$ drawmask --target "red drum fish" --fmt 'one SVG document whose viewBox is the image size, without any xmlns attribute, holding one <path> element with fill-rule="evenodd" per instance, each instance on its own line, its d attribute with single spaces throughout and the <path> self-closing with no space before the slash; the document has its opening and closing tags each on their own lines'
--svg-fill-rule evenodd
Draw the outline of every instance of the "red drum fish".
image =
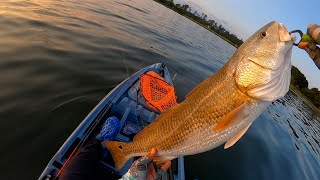
<svg viewBox="0 0 320 180">
<path fill-rule="evenodd" d="M 237 142 L 245 133 L 253 122 L 266 108 L 270 103 L 282 97 L 288 92 L 291 75 L 291 57 L 292 49 L 295 37 L 289 34 L 289 33 L 283 24 L 273 21 L 264 26 L 251 36 L 246 42 L 242 44 L 226 64 L 219 70 L 207 79 L 202 82 L 186 96 L 185 100 L 179 104 L 163 113 L 152 123 L 135 136 L 132 142 L 128 143 L 112 141 L 106 141 L 102 143 L 111 153 L 114 160 L 116 169 L 120 169 L 130 158 L 147 154 L 152 148 L 156 148 L 158 152 L 156 160 L 162 162 L 182 156 L 197 154 L 210 150 L 225 143 L 224 147 L 228 148 Z"/>
</svg>

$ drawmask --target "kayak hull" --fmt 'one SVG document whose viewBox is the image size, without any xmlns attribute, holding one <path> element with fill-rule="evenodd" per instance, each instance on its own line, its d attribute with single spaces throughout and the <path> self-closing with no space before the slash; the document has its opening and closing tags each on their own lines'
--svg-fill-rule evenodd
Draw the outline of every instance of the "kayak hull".
<svg viewBox="0 0 320 180">
<path fill-rule="evenodd" d="M 160 112 L 154 109 L 148 107 L 145 101 L 141 95 L 139 95 L 139 79 L 140 75 L 149 71 L 155 71 L 165 79 L 169 84 L 173 86 L 173 83 L 168 69 L 164 63 L 157 63 L 144 68 L 134 74 L 126 79 L 117 86 L 104 97 L 91 111 L 84 119 L 68 138 L 52 158 L 44 170 L 39 178 L 41 180 L 47 180 L 54 179 L 59 173 L 64 166 L 77 150 L 83 146 L 91 138 L 96 135 L 105 119 L 114 115 L 119 117 L 120 121 L 121 133 L 117 134 L 116 141 L 130 142 L 136 133 L 135 131 L 140 131 L 147 125 L 155 120 L 159 116 Z M 133 160 L 129 161 L 120 171 L 115 171 L 113 161 L 108 157 L 101 160 L 101 166 L 111 173 L 115 173 L 120 176 L 124 174 L 132 164 Z M 179 179 L 184 179 L 183 165 L 183 158 L 180 158 L 178 168 L 173 169 L 169 179 L 177 179 L 179 174 Z"/>
</svg>

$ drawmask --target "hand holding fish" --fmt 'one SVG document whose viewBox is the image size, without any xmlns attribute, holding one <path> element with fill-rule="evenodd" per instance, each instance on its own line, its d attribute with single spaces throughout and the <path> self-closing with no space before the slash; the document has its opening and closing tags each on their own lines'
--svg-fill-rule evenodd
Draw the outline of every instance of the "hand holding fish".
<svg viewBox="0 0 320 180">
<path fill-rule="evenodd" d="M 153 160 L 156 156 L 157 154 L 157 150 L 153 148 L 152 148 L 150 152 L 147 155 L 140 158 L 135 161 L 131 166 L 129 170 L 121 179 L 124 180 L 130 179 L 141 180 L 145 180 L 143 179 L 149 180 L 153 180 L 161 178 L 162 174 L 171 166 L 171 161 L 168 161 L 159 167 L 156 172 L 154 167 Z"/>
<path fill-rule="evenodd" d="M 320 26 L 315 24 L 309 24 L 307 30 L 307 34 L 303 34 L 301 40 L 298 44 L 298 47 L 306 51 L 310 57 L 314 62 L 316 66 L 320 69 L 320 49 L 317 45 L 317 44 L 320 45 Z M 300 30 L 301 34 L 303 33 Z"/>
</svg>

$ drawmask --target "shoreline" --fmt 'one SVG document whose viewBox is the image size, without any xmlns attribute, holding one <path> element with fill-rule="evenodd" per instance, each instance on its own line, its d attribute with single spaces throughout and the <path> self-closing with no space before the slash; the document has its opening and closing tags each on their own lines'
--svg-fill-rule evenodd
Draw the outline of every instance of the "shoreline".
<svg viewBox="0 0 320 180">
<path fill-rule="evenodd" d="M 320 114 L 320 109 L 315 106 L 310 100 L 297 89 L 291 84 L 290 85 L 290 90 L 298 96 L 312 109 L 316 112 Z"/>
<path fill-rule="evenodd" d="M 185 16 L 181 14 L 176 11 L 174 12 L 176 12 L 182 16 L 183 16 L 196 23 L 209 31 L 222 39 L 228 43 L 236 48 L 238 48 L 238 46 L 230 41 L 230 40 L 221 35 L 214 31 L 208 28 L 196 21 L 187 16 Z M 174 11 L 173 9 L 169 8 L 170 9 Z"/>
<path fill-rule="evenodd" d="M 180 13 L 173 9 L 163 4 L 156 1 L 155 2 L 159 4 L 160 4 L 169 9 L 184 17 L 185 17 L 190 20 L 196 23 L 202 27 L 206 29 L 212 33 L 219 37 L 228 43 L 236 48 L 240 47 L 239 46 L 231 42 L 230 40 L 214 31 L 205 26 L 199 22 L 194 20 L 195 19 L 192 19 L 189 17 Z"/>
</svg>

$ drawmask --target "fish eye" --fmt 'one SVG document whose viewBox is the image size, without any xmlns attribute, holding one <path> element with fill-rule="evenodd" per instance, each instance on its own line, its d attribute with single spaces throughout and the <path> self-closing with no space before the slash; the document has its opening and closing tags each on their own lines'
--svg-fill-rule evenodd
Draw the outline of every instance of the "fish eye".
<svg viewBox="0 0 320 180">
<path fill-rule="evenodd" d="M 264 37 L 268 34 L 265 32 L 261 32 L 260 35 L 260 37 Z"/>
</svg>

